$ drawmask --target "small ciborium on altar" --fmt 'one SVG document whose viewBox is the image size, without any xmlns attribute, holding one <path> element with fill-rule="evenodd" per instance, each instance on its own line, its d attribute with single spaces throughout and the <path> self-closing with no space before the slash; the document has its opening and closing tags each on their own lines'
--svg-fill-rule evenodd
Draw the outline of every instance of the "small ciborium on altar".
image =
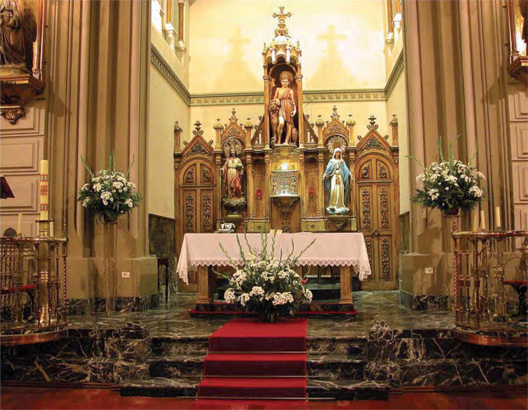
<svg viewBox="0 0 528 410">
<path fill-rule="evenodd" d="M 289 170 L 287 163 L 282 164 L 280 169 L 271 172 L 271 197 L 272 201 L 280 213 L 283 219 L 282 226 L 282 230 L 285 232 L 291 232 L 291 225 L 289 220 L 289 216 L 292 208 L 299 199 L 298 189 L 299 181 L 298 170 Z"/>
</svg>

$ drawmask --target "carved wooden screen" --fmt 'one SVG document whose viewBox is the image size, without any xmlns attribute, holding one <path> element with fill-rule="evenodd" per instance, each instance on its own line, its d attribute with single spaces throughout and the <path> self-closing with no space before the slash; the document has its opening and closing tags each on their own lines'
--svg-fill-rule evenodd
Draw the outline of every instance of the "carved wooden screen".
<svg viewBox="0 0 528 410">
<path fill-rule="evenodd" d="M 215 202 L 218 176 L 213 160 L 212 149 L 201 137 L 197 137 L 185 149 L 182 156 L 183 160 L 176 172 L 175 216 L 177 227 L 177 250 L 181 249 L 183 238 L 186 233 L 199 233 L 214 232 L 216 219 Z M 189 277 L 189 284 L 179 283 L 179 291 L 196 291 L 196 276 L 192 273 Z"/>
<path fill-rule="evenodd" d="M 398 251 L 397 247 L 399 204 L 399 191 L 397 159 L 397 151 L 392 152 L 391 147 L 376 134 L 366 138 L 366 142 L 360 143 L 358 147 L 358 161 L 355 169 L 356 189 L 356 204 L 358 212 L 358 229 L 364 235 L 372 271 L 371 277 L 362 283 L 362 290 L 384 290 L 397 289 Z"/>
<path fill-rule="evenodd" d="M 319 166 L 316 157 L 308 157 L 305 166 L 305 176 L 304 180 L 305 184 L 305 202 L 306 200 L 305 209 L 305 217 L 314 217 L 318 216 L 318 199 L 319 191 L 318 189 L 320 182 L 321 177 L 319 175 Z"/>
</svg>

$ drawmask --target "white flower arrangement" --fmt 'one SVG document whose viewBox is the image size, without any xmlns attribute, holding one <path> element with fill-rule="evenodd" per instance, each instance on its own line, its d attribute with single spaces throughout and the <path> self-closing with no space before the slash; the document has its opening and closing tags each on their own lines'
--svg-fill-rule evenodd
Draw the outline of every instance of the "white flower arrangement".
<svg viewBox="0 0 528 410">
<path fill-rule="evenodd" d="M 443 155 L 441 147 L 441 141 L 439 141 L 439 150 L 440 162 L 434 162 L 427 166 L 418 161 L 424 172 L 415 179 L 417 184 L 416 195 L 412 198 L 413 202 L 419 203 L 425 206 L 433 208 L 438 208 L 445 212 L 461 209 L 471 209 L 476 207 L 485 193 L 479 185 L 481 181 L 485 179 L 484 175 L 476 170 L 471 164 L 473 158 L 466 164 L 459 160 L 453 159 L 452 148 L 452 141 L 449 145 L 449 158 L 446 160 Z M 416 160 L 413 156 L 408 158 Z"/>
<path fill-rule="evenodd" d="M 90 181 L 82 186 L 80 190 L 78 199 L 82 204 L 83 208 L 90 210 L 100 219 L 111 222 L 116 222 L 119 215 L 126 214 L 139 204 L 141 197 L 137 190 L 136 185 L 128 180 L 129 171 L 125 172 L 119 171 L 115 169 L 115 160 L 113 154 L 109 154 L 108 169 L 103 169 L 95 173 L 92 170 L 85 162 L 83 158 L 81 158 L 91 177 Z"/>
<path fill-rule="evenodd" d="M 262 234 L 262 251 L 258 251 L 250 246 L 246 236 L 244 236 L 250 254 L 245 256 L 238 235 L 237 239 L 243 264 L 241 266 L 229 256 L 224 248 L 220 245 L 224 253 L 228 258 L 235 272 L 232 276 L 221 275 L 229 279 L 229 287 L 224 294 L 224 298 L 227 303 L 232 303 L 249 312 L 257 312 L 267 321 L 273 321 L 280 316 L 293 315 L 301 305 L 312 303 L 312 292 L 304 286 L 306 282 L 292 267 L 296 265 L 298 259 L 314 242 L 310 243 L 297 257 L 293 257 L 294 248 L 292 242 L 292 253 L 285 259 L 274 260 L 275 236 L 272 237 L 271 250 L 268 254 L 267 234 Z"/>
</svg>

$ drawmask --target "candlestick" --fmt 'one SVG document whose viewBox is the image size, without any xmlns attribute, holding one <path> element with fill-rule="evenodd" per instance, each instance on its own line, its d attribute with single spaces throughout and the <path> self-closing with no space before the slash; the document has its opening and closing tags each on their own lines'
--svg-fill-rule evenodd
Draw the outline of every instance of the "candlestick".
<svg viewBox="0 0 528 410">
<path fill-rule="evenodd" d="M 472 219 L 471 230 L 475 232 L 476 231 L 478 231 L 479 223 L 479 215 L 478 210 L 474 210 L 472 214 Z"/>
<path fill-rule="evenodd" d="M 481 230 L 486 230 L 485 216 L 484 211 L 485 210 L 481 210 L 480 215 L 480 224 Z"/>
<path fill-rule="evenodd" d="M 500 207 L 496 207 L 495 210 L 495 224 L 496 228 L 500 228 L 502 227 L 501 220 L 501 216 Z"/>
<path fill-rule="evenodd" d="M 18 213 L 17 233 L 17 236 L 21 236 L 22 228 L 22 213 Z"/>
<path fill-rule="evenodd" d="M 40 220 L 49 220 L 48 199 L 48 160 L 41 160 L 40 165 L 41 166 L 40 173 Z"/>
</svg>

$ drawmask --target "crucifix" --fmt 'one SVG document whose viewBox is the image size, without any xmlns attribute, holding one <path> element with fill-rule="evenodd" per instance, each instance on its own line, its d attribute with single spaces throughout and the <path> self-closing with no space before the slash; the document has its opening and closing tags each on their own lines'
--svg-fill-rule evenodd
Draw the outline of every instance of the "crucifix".
<svg viewBox="0 0 528 410">
<path fill-rule="evenodd" d="M 291 17 L 293 15 L 289 12 L 284 14 L 284 6 L 279 6 L 280 12 L 278 13 L 273 13 L 272 17 L 280 19 L 279 20 L 279 28 L 275 30 L 275 34 L 276 36 L 281 35 L 288 36 L 288 30 L 286 27 L 285 22 L 287 17 Z"/>
</svg>

